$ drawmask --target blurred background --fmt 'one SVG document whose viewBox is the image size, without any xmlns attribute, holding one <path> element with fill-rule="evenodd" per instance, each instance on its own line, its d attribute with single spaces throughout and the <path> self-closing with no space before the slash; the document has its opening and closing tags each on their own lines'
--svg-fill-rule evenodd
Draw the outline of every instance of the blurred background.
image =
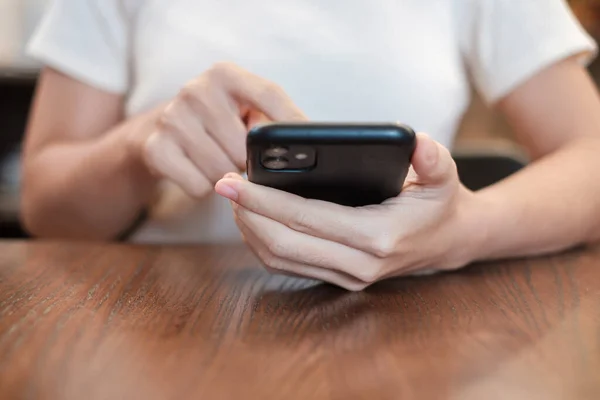
<svg viewBox="0 0 600 400">
<path fill-rule="evenodd" d="M 481 139 L 488 140 L 495 140 L 501 143 L 505 141 L 512 141 L 513 136 L 509 128 L 505 123 L 500 116 L 487 109 L 482 103 L 478 97 L 474 94 L 472 103 L 468 113 L 466 114 L 459 134 L 457 137 L 458 145 L 464 145 L 465 141 L 468 142 Z M 573 11 L 587 31 L 593 36 L 595 40 L 600 42 L 600 0 L 567 0 Z M 600 85 L 600 60 L 596 60 L 588 67 L 596 83 Z"/>
<path fill-rule="evenodd" d="M 35 62 L 27 58 L 24 53 L 25 45 L 48 4 L 52 0 L 0 0 L 0 237 L 25 237 L 18 222 L 19 162 L 20 148 L 39 67 Z M 456 144 L 456 149 L 481 148 L 496 149 L 519 148 L 514 142 L 511 130 L 499 115 L 486 108 L 475 93 L 472 103 L 461 125 Z M 600 0 L 569 0 L 571 7 L 584 26 L 596 40 L 600 40 Z M 589 68 L 596 82 L 600 83 L 600 61 L 596 60 Z"/>
</svg>

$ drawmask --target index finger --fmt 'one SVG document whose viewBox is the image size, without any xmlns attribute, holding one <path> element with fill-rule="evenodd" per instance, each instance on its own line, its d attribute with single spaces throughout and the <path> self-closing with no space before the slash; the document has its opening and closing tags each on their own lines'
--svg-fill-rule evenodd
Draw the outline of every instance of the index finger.
<svg viewBox="0 0 600 400">
<path fill-rule="evenodd" d="M 234 96 L 239 101 L 243 103 L 247 103 L 263 113 L 270 119 L 274 121 L 303 121 L 307 119 L 303 112 L 299 109 L 281 87 L 270 81 L 234 65 L 228 63 L 219 66 L 216 70 L 221 83 L 227 92 Z"/>
<path fill-rule="evenodd" d="M 296 231 L 342 244 L 368 252 L 372 252 L 373 244 L 381 230 L 382 226 L 378 213 L 366 208 L 353 208 L 319 200 L 305 199 L 296 195 L 264 186 L 254 184 L 245 180 L 233 178 L 229 175 L 217 183 L 215 187 L 217 193 L 228 198 L 246 209 L 281 223 Z"/>
</svg>

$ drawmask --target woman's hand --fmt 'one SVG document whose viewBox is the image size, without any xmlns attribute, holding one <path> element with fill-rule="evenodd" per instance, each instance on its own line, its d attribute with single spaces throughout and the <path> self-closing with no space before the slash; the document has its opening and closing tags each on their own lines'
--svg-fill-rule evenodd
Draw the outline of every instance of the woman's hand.
<svg viewBox="0 0 600 400">
<path fill-rule="evenodd" d="M 174 99 L 161 110 L 154 128 L 140 130 L 128 141 L 135 154 L 141 158 L 152 172 L 161 177 L 170 179 L 183 188 L 189 195 L 199 198 L 210 192 L 215 184 L 225 173 L 246 170 L 246 139 L 248 127 L 263 119 L 282 121 L 303 120 L 304 116 L 280 87 L 229 63 L 219 63 L 186 85 Z"/>
<path fill-rule="evenodd" d="M 479 236 L 475 231 L 476 223 L 472 209 L 476 204 L 473 193 L 460 184 L 454 162 L 448 150 L 425 135 L 419 134 L 410 172 L 401 194 L 379 205 L 353 208 L 321 201 L 306 199 L 281 191 L 250 183 L 236 174 L 229 174 L 217 183 L 215 189 L 221 195 L 231 200 L 237 223 L 247 243 L 270 271 L 321 280 L 352 290 L 361 290 L 370 284 L 382 279 L 416 272 L 423 269 L 453 269 L 466 265 L 470 260 L 471 249 L 477 245 L 473 239 Z"/>
</svg>

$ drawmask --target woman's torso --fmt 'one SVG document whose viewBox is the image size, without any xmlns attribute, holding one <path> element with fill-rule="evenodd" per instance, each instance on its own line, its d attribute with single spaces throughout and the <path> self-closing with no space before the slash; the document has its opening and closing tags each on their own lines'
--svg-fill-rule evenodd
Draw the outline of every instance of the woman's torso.
<svg viewBox="0 0 600 400">
<path fill-rule="evenodd" d="M 127 114 L 134 115 L 174 96 L 185 83 L 219 61 L 231 61 L 282 86 L 312 121 L 399 121 L 410 125 L 416 130 L 426 132 L 446 146 L 450 146 L 457 126 L 469 100 L 469 84 L 460 49 L 462 21 L 453 0 L 383 0 L 376 2 L 340 0 L 323 1 L 317 0 L 264 0 L 251 2 L 239 0 L 215 2 L 191 0 L 156 0 L 145 2 L 129 15 L 131 22 L 132 85 L 127 104 Z M 234 223 L 228 202 L 214 195 L 200 201 L 190 199 L 169 185 L 160 205 L 151 213 L 151 217 L 131 239 L 143 242 L 216 242 L 241 240 Z"/>
</svg>

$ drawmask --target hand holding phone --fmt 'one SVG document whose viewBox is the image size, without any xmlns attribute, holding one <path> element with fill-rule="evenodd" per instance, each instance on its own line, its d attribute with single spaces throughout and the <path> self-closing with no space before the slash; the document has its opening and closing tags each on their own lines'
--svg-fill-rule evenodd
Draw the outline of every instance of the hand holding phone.
<svg viewBox="0 0 600 400">
<path fill-rule="evenodd" d="M 394 151 L 395 155 L 380 165 L 398 162 L 398 166 L 407 165 L 410 159 L 411 173 L 402 186 L 384 174 L 377 187 L 386 188 L 387 180 L 395 182 L 394 191 L 403 190 L 400 195 L 387 201 L 381 206 L 349 207 L 329 202 L 307 200 L 282 190 L 273 190 L 270 186 L 290 189 L 298 194 L 312 192 L 322 200 L 330 193 L 318 191 L 322 186 L 315 184 L 316 180 L 308 177 L 321 165 L 321 144 L 330 142 L 318 139 L 319 146 L 310 141 L 298 142 L 316 148 L 316 164 L 309 163 L 298 170 L 281 174 L 265 175 L 265 170 L 278 171 L 286 169 L 289 158 L 281 159 L 281 150 L 264 154 L 266 159 L 260 162 L 269 140 L 252 145 L 252 157 L 248 162 L 251 181 L 265 182 L 268 186 L 252 183 L 236 174 L 227 174 L 215 187 L 216 192 L 232 202 L 235 219 L 245 241 L 269 271 L 306 277 L 332 283 L 351 290 L 360 290 L 381 279 L 433 269 L 455 269 L 468 263 L 472 254 L 477 253 L 481 229 L 480 218 L 488 204 L 460 184 L 455 164 L 449 151 L 425 134 L 419 134 L 416 140 L 416 147 L 410 158 L 410 145 L 402 146 Z M 350 182 L 348 186 L 342 187 L 351 200 L 343 199 L 345 203 L 364 204 L 359 183 Z M 332 171 L 334 177 L 348 173 L 345 168 Z M 353 172 L 360 171 L 360 161 L 349 165 Z M 290 155 L 299 154 L 290 146 L 285 154 Z M 387 196 L 387 192 L 381 191 L 378 200 Z M 290 181 L 288 177 L 303 177 L 298 181 Z M 340 144 L 336 140 L 331 149 L 337 149 Z"/>
</svg>

